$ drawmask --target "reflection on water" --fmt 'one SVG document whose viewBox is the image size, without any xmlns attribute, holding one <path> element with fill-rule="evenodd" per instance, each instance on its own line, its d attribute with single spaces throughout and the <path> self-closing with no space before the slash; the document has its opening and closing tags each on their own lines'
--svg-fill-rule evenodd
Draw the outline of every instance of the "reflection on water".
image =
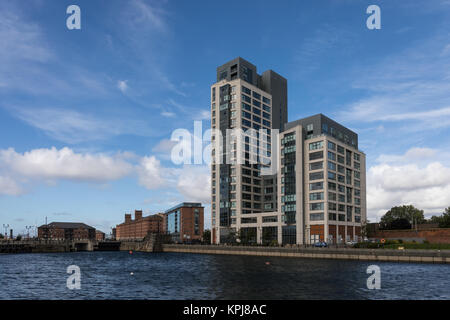
<svg viewBox="0 0 450 320">
<path fill-rule="evenodd" d="M 450 299 L 450 267 L 446 265 L 390 263 L 288 258 L 168 253 L 86 252 L 75 253 L 0 255 L 0 299 Z M 366 271 L 370 264 L 378 264 L 381 269 L 381 290 L 368 290 L 366 286 L 368 275 Z M 78 265 L 81 270 L 81 290 L 69 290 L 66 286 L 66 281 L 69 275 L 65 271 L 69 265 Z"/>
</svg>

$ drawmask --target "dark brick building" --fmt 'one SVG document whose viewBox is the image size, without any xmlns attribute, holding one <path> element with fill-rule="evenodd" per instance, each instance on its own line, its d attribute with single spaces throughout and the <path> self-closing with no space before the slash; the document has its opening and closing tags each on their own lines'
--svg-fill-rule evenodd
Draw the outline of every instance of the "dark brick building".
<svg viewBox="0 0 450 320">
<path fill-rule="evenodd" d="M 132 220 L 131 214 L 125 214 L 125 219 L 124 223 L 117 225 L 115 229 L 115 238 L 118 240 L 141 240 L 149 233 L 165 233 L 164 223 L 164 219 L 162 215 L 158 214 L 153 215 L 145 217 L 142 216 L 142 210 L 135 210 L 135 218 L 136 219 Z"/>
<path fill-rule="evenodd" d="M 78 240 L 85 239 L 96 240 L 96 229 L 83 223 L 65 222 L 54 222 L 38 227 L 38 239 L 63 240 Z"/>
</svg>

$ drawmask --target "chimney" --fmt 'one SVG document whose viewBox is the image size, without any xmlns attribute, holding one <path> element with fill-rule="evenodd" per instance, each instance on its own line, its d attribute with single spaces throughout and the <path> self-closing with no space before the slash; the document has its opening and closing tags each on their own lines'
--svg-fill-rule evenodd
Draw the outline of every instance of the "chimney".
<svg viewBox="0 0 450 320">
<path fill-rule="evenodd" d="M 142 219 L 142 210 L 135 210 L 135 220 L 139 220 Z"/>
<path fill-rule="evenodd" d="M 131 222 L 131 214 L 125 214 L 125 223 L 127 223 Z"/>
</svg>

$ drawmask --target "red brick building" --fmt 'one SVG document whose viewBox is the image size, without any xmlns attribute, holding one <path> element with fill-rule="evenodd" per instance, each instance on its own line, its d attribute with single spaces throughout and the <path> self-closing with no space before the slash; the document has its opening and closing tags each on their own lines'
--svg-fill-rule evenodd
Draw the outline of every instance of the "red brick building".
<svg viewBox="0 0 450 320">
<path fill-rule="evenodd" d="M 83 223 L 63 222 L 54 222 L 38 227 L 38 239 L 61 240 L 85 240 L 87 239 L 92 240 L 96 240 L 96 229 Z"/>
<path fill-rule="evenodd" d="M 170 209 L 165 212 L 166 220 L 166 233 L 171 235 L 174 242 L 183 243 L 201 241 L 203 236 L 204 226 L 204 207 L 202 207 L 201 203 L 196 203 L 184 202 Z"/>
<path fill-rule="evenodd" d="M 136 219 L 132 220 L 131 214 L 125 214 L 125 219 L 124 223 L 117 225 L 115 229 L 115 238 L 118 240 L 141 240 L 149 233 L 165 233 L 164 220 L 162 214 L 157 214 L 145 217 L 142 216 L 142 210 L 135 210 L 135 218 Z"/>
<path fill-rule="evenodd" d="M 101 232 L 100 230 L 96 230 L 96 239 L 97 241 L 101 241 L 105 240 L 105 233 Z"/>
</svg>

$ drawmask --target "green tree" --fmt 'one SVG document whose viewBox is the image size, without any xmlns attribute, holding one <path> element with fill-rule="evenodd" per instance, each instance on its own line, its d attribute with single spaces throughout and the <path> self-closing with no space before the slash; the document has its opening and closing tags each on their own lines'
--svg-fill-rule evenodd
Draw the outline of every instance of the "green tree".
<svg viewBox="0 0 450 320">
<path fill-rule="evenodd" d="M 207 230 L 204 230 L 203 235 L 203 242 L 210 244 L 211 242 L 211 232 L 208 228 Z"/>
<path fill-rule="evenodd" d="M 385 229 L 389 229 L 392 224 L 395 220 L 401 219 L 405 219 L 412 225 L 423 223 L 425 222 L 424 214 L 423 210 L 420 210 L 411 205 L 404 205 L 402 206 L 397 206 L 392 208 L 381 218 L 380 223 L 380 228 Z"/>
<path fill-rule="evenodd" d="M 449 207 L 447 208 L 446 208 L 442 216 L 441 215 L 438 224 L 439 222 L 439 227 L 442 228 L 450 228 L 450 207 Z"/>
</svg>

